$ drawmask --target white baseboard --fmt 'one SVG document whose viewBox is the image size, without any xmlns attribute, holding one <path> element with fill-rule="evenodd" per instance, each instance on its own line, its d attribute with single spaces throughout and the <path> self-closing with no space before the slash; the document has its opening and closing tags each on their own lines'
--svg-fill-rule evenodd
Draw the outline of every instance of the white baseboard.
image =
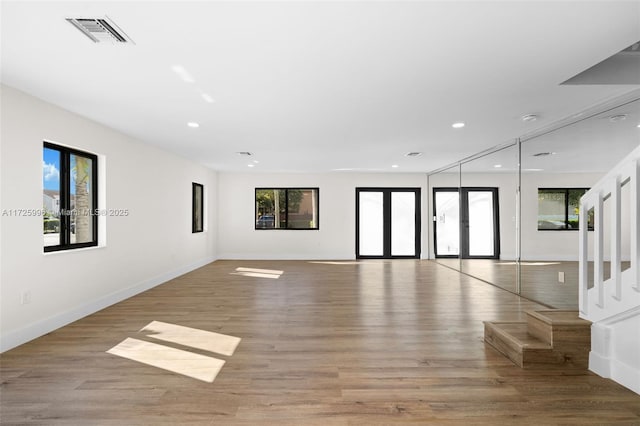
<svg viewBox="0 0 640 426">
<path fill-rule="evenodd" d="M 615 359 L 605 357 L 592 351 L 589 356 L 589 369 L 593 372 L 605 378 L 609 378 L 638 394 L 640 394 L 640 369 L 625 364 Z"/>
<path fill-rule="evenodd" d="M 311 260 L 315 261 L 322 260 L 355 260 L 355 255 L 342 256 L 330 255 L 323 256 L 298 254 L 294 253 L 286 254 L 266 254 L 228 253 L 223 253 L 218 256 L 218 260 Z"/>
<path fill-rule="evenodd" d="M 217 260 L 216 258 L 211 257 L 162 274 L 105 296 L 67 311 L 35 322 L 13 331 L 11 331 L 0 337 L 0 353 L 4 352 L 48 333 L 107 307 L 155 287 L 177 277 Z"/>
</svg>

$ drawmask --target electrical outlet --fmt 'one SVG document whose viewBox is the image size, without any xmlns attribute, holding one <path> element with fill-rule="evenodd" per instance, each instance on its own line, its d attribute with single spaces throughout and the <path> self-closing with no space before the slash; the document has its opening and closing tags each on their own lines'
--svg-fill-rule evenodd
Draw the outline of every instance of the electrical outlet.
<svg viewBox="0 0 640 426">
<path fill-rule="evenodd" d="M 31 292 L 29 291 L 23 291 L 21 295 L 21 304 L 25 305 L 26 304 L 30 304 L 31 302 Z"/>
<path fill-rule="evenodd" d="M 558 271 L 558 282 L 561 283 L 565 283 L 565 272 L 560 271 L 559 273 Z"/>
</svg>

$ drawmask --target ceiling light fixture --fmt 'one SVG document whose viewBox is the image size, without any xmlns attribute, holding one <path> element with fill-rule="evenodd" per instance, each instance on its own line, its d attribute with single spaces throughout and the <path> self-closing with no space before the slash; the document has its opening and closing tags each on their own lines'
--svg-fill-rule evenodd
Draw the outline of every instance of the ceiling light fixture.
<svg viewBox="0 0 640 426">
<path fill-rule="evenodd" d="M 190 74 L 183 66 L 179 65 L 175 65 L 171 67 L 172 71 L 176 73 L 184 82 L 190 83 L 194 83 L 196 81 L 195 80 Z"/>
<path fill-rule="evenodd" d="M 524 122 L 533 122 L 537 120 L 538 118 L 539 117 L 535 114 L 526 114 L 521 117 L 521 120 Z"/>
<path fill-rule="evenodd" d="M 196 122 L 188 122 L 187 125 L 188 127 L 193 128 L 198 128 L 199 126 L 200 125 Z"/>
<path fill-rule="evenodd" d="M 496 168 L 500 168 L 503 166 L 501 164 L 497 164 L 492 167 Z"/>
<path fill-rule="evenodd" d="M 465 123 L 463 122 L 455 122 L 457 123 L 453 123 L 452 126 L 453 128 L 457 129 L 465 127 Z"/>
<path fill-rule="evenodd" d="M 201 93 L 201 96 L 205 102 L 209 103 L 213 103 L 215 102 L 213 98 L 209 95 L 205 93 Z"/>
<path fill-rule="evenodd" d="M 256 166 L 253 164 L 248 164 L 248 167 L 252 168 Z"/>
<path fill-rule="evenodd" d="M 400 166 L 396 164 L 395 164 L 390 167 L 394 168 L 398 168 Z"/>
<path fill-rule="evenodd" d="M 534 154 L 531 156 L 537 157 L 541 157 L 545 156 L 554 155 L 557 153 L 553 152 L 540 152 L 535 154 Z"/>
<path fill-rule="evenodd" d="M 620 115 L 616 115 L 612 116 L 609 118 L 610 122 L 618 122 L 626 120 L 627 116 L 627 114 L 618 114 Z"/>
</svg>

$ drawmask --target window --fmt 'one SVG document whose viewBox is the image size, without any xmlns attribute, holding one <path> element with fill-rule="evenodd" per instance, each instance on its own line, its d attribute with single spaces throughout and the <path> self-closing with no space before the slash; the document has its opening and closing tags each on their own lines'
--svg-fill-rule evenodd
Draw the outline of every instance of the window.
<svg viewBox="0 0 640 426">
<path fill-rule="evenodd" d="M 538 230 L 579 230 L 579 217 L 580 199 L 588 190 L 588 188 L 566 188 L 556 189 L 538 188 Z M 588 219 L 588 229 L 593 231 L 593 216 L 590 212 Z"/>
<path fill-rule="evenodd" d="M 43 227 L 44 251 L 48 252 L 93 246 L 97 245 L 98 226 L 97 203 L 97 155 L 91 154 L 45 142 L 43 149 Z"/>
<path fill-rule="evenodd" d="M 255 188 L 255 229 L 280 229 L 313 230 L 319 229 L 318 201 L 319 188 Z"/>
<path fill-rule="evenodd" d="M 204 195 L 203 194 L 203 185 L 193 182 L 192 185 L 192 233 L 196 233 L 203 232 L 204 228 L 203 223 L 203 215 L 204 217 L 203 207 L 204 203 L 203 202 Z"/>
</svg>

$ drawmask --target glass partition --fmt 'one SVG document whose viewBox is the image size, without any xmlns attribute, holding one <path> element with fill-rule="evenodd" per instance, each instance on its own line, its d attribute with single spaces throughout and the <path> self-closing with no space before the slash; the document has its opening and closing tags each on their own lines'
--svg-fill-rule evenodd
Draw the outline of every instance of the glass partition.
<svg viewBox="0 0 640 426">
<path fill-rule="evenodd" d="M 460 167 L 457 165 L 429 176 L 430 217 L 433 219 L 429 221 L 430 227 L 430 235 L 434 236 L 431 240 L 430 252 L 437 262 L 460 271 L 459 257 L 460 253 L 460 205 L 459 201 Z"/>
<path fill-rule="evenodd" d="M 465 273 L 510 291 L 517 292 L 518 278 L 518 267 L 517 263 L 518 251 L 517 207 L 518 171 L 518 145 L 515 143 L 502 149 L 461 164 L 460 194 L 461 214 L 461 271 Z"/>
</svg>

